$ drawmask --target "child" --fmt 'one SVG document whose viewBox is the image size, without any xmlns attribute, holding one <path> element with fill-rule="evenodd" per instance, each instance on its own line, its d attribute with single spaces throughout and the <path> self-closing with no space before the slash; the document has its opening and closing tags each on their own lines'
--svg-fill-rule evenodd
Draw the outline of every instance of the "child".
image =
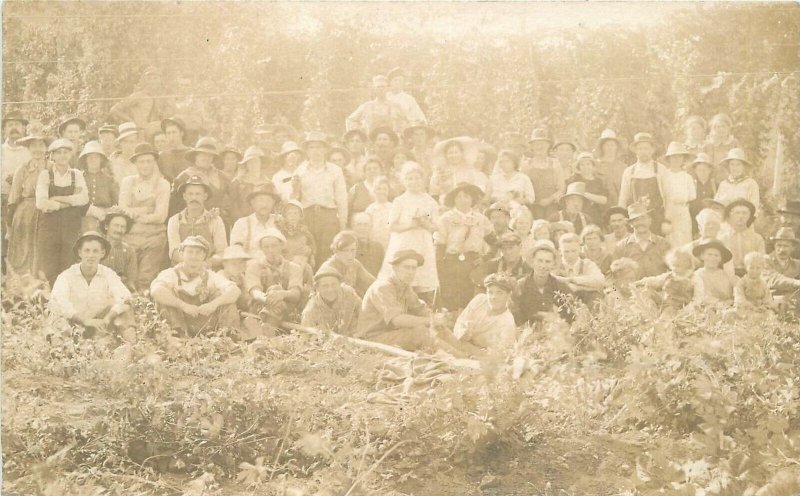
<svg viewBox="0 0 800 496">
<path fill-rule="evenodd" d="M 302 267 L 309 266 L 314 266 L 314 255 L 316 250 L 313 236 L 306 225 L 302 222 L 303 216 L 303 207 L 301 203 L 296 200 L 289 200 L 284 205 L 282 218 L 279 218 L 277 223 L 280 230 L 286 239 L 283 252 L 285 257 Z"/>
<path fill-rule="evenodd" d="M 711 240 L 696 246 L 693 250 L 693 255 L 701 261 L 702 267 L 695 271 L 693 278 L 694 288 L 693 301 L 699 305 L 728 306 L 733 302 L 733 290 L 737 280 L 735 276 L 721 267 L 732 259 L 732 253 L 719 240 Z"/>
<path fill-rule="evenodd" d="M 762 276 L 766 263 L 766 255 L 758 252 L 750 252 L 744 258 L 746 273 L 736 284 L 734 290 L 734 306 L 738 317 L 742 318 L 763 316 L 766 311 L 776 307 L 770 290 L 765 280 Z"/>
<path fill-rule="evenodd" d="M 483 355 L 489 352 L 502 352 L 509 349 L 515 344 L 517 337 L 517 331 L 514 318 L 508 307 L 516 283 L 507 275 L 499 273 L 487 276 L 483 282 L 487 293 L 480 293 L 475 296 L 457 318 L 453 331 L 454 336 L 460 341 L 462 349 L 471 355 Z"/>
<path fill-rule="evenodd" d="M 357 237 L 357 249 L 356 258 L 373 276 L 377 276 L 382 264 L 384 256 L 384 249 L 381 244 L 371 239 L 372 221 L 370 215 L 364 212 L 360 212 L 353 215 L 351 222 L 351 226 Z"/>
<path fill-rule="evenodd" d="M 671 271 L 655 276 L 646 277 L 637 281 L 637 285 L 643 286 L 655 292 L 654 299 L 660 300 L 661 316 L 671 317 L 692 301 L 694 289 L 694 283 L 692 279 L 693 265 L 693 258 L 688 252 L 673 248 L 666 256 L 666 262 Z"/>
<path fill-rule="evenodd" d="M 367 207 L 365 211 L 371 217 L 371 231 L 370 238 L 375 241 L 381 244 L 384 250 L 387 248 L 390 235 L 390 213 L 392 208 L 392 204 L 389 200 L 390 194 L 390 186 L 389 181 L 384 175 L 379 178 L 373 183 L 373 189 L 374 201 Z"/>
</svg>

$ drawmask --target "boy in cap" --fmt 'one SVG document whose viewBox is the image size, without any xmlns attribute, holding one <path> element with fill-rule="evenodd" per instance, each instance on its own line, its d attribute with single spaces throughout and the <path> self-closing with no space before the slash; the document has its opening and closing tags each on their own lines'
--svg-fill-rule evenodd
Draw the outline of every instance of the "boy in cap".
<svg viewBox="0 0 800 496">
<path fill-rule="evenodd" d="M 193 176 L 179 186 L 177 192 L 186 206 L 183 210 L 170 217 L 167 224 L 167 236 L 170 259 L 174 263 L 180 262 L 180 247 L 182 240 L 189 236 L 200 236 L 211 242 L 209 257 L 221 254 L 228 245 L 224 223 L 217 208 L 208 210 L 205 206 L 211 194 L 211 189 L 200 176 Z"/>
<path fill-rule="evenodd" d="M 314 282 L 315 292 L 307 303 L 302 313 L 301 325 L 329 332 L 333 332 L 349 336 L 354 333 L 361 308 L 362 300 L 351 287 L 343 283 L 341 274 L 334 269 L 323 266 L 314 276 Z"/>
<path fill-rule="evenodd" d="M 159 273 L 150 286 L 151 295 L 161 313 L 172 328 L 184 336 L 195 336 L 203 332 L 213 331 L 218 327 L 239 328 L 240 322 L 236 304 L 241 292 L 236 284 L 207 268 L 207 258 L 210 252 L 208 242 L 200 236 L 188 236 L 181 244 L 181 262 Z"/>
<path fill-rule="evenodd" d="M 471 355 L 482 355 L 488 352 L 502 352 L 511 348 L 517 340 L 517 330 L 514 318 L 509 309 L 512 295 L 516 287 L 516 281 L 511 277 L 505 274 L 500 273 L 487 276 L 482 283 L 487 292 L 477 294 L 460 314 L 457 319 L 453 331 L 454 336 L 460 341 L 461 348 Z"/>
</svg>

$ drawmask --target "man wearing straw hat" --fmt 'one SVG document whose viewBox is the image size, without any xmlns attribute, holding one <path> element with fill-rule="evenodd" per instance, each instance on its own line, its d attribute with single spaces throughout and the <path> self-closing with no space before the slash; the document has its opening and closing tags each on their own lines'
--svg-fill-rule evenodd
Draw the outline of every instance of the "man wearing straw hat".
<svg viewBox="0 0 800 496">
<path fill-rule="evenodd" d="M 661 233 L 661 225 L 664 219 L 664 202 L 663 179 L 667 171 L 666 167 L 654 159 L 655 143 L 652 134 L 641 132 L 636 134 L 630 148 L 636 155 L 637 161 L 626 168 L 622 175 L 618 202 L 619 206 L 626 207 L 633 203 L 642 203 L 650 213 L 653 225 L 653 232 Z"/>
<path fill-rule="evenodd" d="M 645 204 L 636 202 L 628 206 L 627 212 L 628 222 L 633 232 L 617 243 L 613 258 L 617 259 L 625 257 L 633 260 L 638 266 L 637 279 L 660 274 L 668 269 L 665 262 L 665 257 L 671 246 L 664 238 L 653 233 L 650 228 L 653 221 L 652 212 Z"/>
<path fill-rule="evenodd" d="M 137 169 L 131 158 L 135 152 L 136 145 L 140 142 L 140 137 L 139 130 L 133 122 L 126 122 L 119 125 L 118 130 L 119 135 L 116 140 L 120 150 L 111 156 L 111 171 L 116 182 L 121 185 L 122 181 L 125 177 L 133 176 L 137 174 Z"/>
<path fill-rule="evenodd" d="M 575 232 L 581 233 L 583 228 L 590 223 L 583 211 L 584 205 L 586 201 L 586 184 L 582 182 L 574 182 L 567 185 L 567 191 L 559 198 L 559 211 L 550 216 L 549 221 L 554 222 L 568 221 L 574 226 Z"/>
<path fill-rule="evenodd" d="M 800 260 L 793 258 L 792 253 L 800 243 L 791 227 L 781 227 L 770 240 L 773 246 L 773 251 L 767 258 L 767 264 L 765 275 L 770 288 L 776 296 L 783 296 L 800 291 Z"/>
</svg>

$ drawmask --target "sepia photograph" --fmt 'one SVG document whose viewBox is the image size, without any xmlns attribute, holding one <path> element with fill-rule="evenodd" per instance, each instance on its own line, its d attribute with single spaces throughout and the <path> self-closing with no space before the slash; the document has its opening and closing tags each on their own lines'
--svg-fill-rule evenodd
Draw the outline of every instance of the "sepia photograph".
<svg viewBox="0 0 800 496">
<path fill-rule="evenodd" d="M 4 0 L 2 10 L 0 280 L 1 494 L 18 496 L 800 496 L 800 3 L 777 1 L 328 1 Z"/>
</svg>

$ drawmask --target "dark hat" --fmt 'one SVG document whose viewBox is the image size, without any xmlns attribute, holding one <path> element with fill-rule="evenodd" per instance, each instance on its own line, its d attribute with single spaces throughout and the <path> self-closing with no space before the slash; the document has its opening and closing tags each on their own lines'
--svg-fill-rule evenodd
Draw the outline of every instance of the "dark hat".
<svg viewBox="0 0 800 496">
<path fill-rule="evenodd" d="M 314 281 L 317 282 L 321 279 L 327 277 L 335 277 L 341 282 L 343 279 L 342 275 L 336 270 L 333 267 L 324 266 L 319 269 L 313 277 Z"/>
<path fill-rule="evenodd" d="M 363 130 L 359 129 L 352 129 L 345 132 L 342 139 L 346 143 L 352 136 L 357 135 L 364 141 L 368 141 L 368 136 Z"/>
<path fill-rule="evenodd" d="M 133 220 L 127 212 L 118 206 L 113 206 L 106 210 L 104 218 L 100 221 L 99 226 L 101 230 L 105 233 L 107 233 L 108 225 L 113 218 L 118 217 L 123 217 L 126 221 L 126 228 L 125 232 L 128 233 L 131 229 L 133 225 Z"/>
<path fill-rule="evenodd" d="M 74 123 L 78 124 L 82 131 L 86 129 L 86 122 L 82 119 L 76 116 L 72 116 L 67 118 L 60 123 L 58 127 L 58 132 L 59 136 L 63 134 L 64 128 L 70 124 Z"/>
<path fill-rule="evenodd" d="M 328 139 L 327 135 L 323 132 L 319 131 L 312 131 L 307 133 L 304 140 L 301 145 L 304 150 L 309 144 L 316 142 L 324 144 L 325 146 L 329 146 Z"/>
<path fill-rule="evenodd" d="M 23 126 L 27 126 L 29 122 L 28 120 L 24 118 L 21 112 L 16 110 L 7 113 L 3 116 L 2 121 L 2 126 L 5 126 L 6 122 L 10 121 L 14 121 L 21 122 Z"/>
<path fill-rule="evenodd" d="M 203 187 L 206 191 L 208 199 L 213 195 L 212 190 L 210 186 L 203 178 L 198 175 L 193 175 L 189 179 L 178 186 L 177 191 L 178 195 L 182 197 L 183 194 L 186 188 L 191 185 L 198 185 Z"/>
<path fill-rule="evenodd" d="M 774 236 L 770 238 L 770 242 L 781 241 L 788 241 L 792 242 L 796 244 L 800 243 L 800 241 L 796 237 L 794 231 L 791 227 L 783 227 L 778 230 Z"/>
<path fill-rule="evenodd" d="M 722 257 L 722 265 L 728 262 L 732 259 L 732 253 L 721 241 L 714 239 L 698 245 L 693 248 L 692 253 L 696 258 L 700 258 L 704 252 L 708 249 L 712 248 L 716 249 L 721 253 Z"/>
<path fill-rule="evenodd" d="M 578 148 L 574 141 L 575 140 L 572 140 L 566 139 L 562 137 L 561 139 L 557 139 L 553 145 L 552 146 L 553 150 L 561 145 L 567 145 L 571 147 L 574 153 L 575 152 L 576 152 Z"/>
<path fill-rule="evenodd" d="M 611 216 L 615 214 L 622 214 L 626 218 L 628 218 L 628 211 L 626 208 L 619 206 L 614 206 L 607 209 L 604 214 L 604 225 L 607 225 L 609 221 Z"/>
<path fill-rule="evenodd" d="M 190 246 L 198 247 L 204 249 L 207 254 L 210 253 L 210 245 L 208 241 L 202 236 L 198 235 L 193 235 L 185 238 L 180 244 L 180 248 L 183 249 Z"/>
<path fill-rule="evenodd" d="M 106 238 L 99 233 L 95 231 L 87 231 L 77 238 L 77 239 L 73 245 L 73 252 L 76 257 L 78 256 L 78 252 L 82 246 L 85 241 L 94 240 L 100 241 L 104 248 L 105 252 L 104 258 L 109 255 L 110 249 L 110 244 Z"/>
<path fill-rule="evenodd" d="M 385 126 L 378 126 L 369 133 L 369 137 L 370 141 L 374 143 L 378 135 L 383 134 L 387 134 L 394 143 L 395 145 L 399 144 L 399 137 L 395 131 L 391 127 Z"/>
<path fill-rule="evenodd" d="M 248 203 L 252 201 L 252 199 L 258 196 L 264 195 L 271 196 L 274 200 L 276 204 L 280 203 L 282 199 L 280 195 L 272 182 L 268 182 L 261 185 L 257 187 L 251 192 L 247 195 L 246 200 Z"/>
<path fill-rule="evenodd" d="M 210 154 L 215 162 L 219 160 L 220 156 L 217 150 L 217 144 L 215 139 L 210 137 L 203 137 L 198 140 L 193 148 L 186 152 L 184 156 L 187 161 L 194 164 L 195 157 L 200 153 Z"/>
<path fill-rule="evenodd" d="M 511 232 L 507 232 L 500 236 L 498 240 L 498 244 L 502 247 L 508 245 L 521 245 L 521 238 L 518 233 Z"/>
<path fill-rule="evenodd" d="M 98 136 L 103 133 L 110 133 L 114 135 L 115 137 L 119 135 L 117 126 L 111 124 L 105 124 L 99 127 L 97 132 Z"/>
<path fill-rule="evenodd" d="M 447 207 L 453 207 L 455 198 L 459 192 L 463 191 L 469 194 L 473 199 L 473 206 L 478 203 L 485 193 L 477 186 L 470 183 L 463 182 L 460 183 L 446 194 L 444 202 Z"/>
<path fill-rule="evenodd" d="M 243 156 L 241 151 L 236 148 L 236 147 L 232 145 L 228 145 L 220 151 L 220 155 L 223 156 L 227 153 L 231 153 L 237 156 L 237 162 L 241 160 Z"/>
<path fill-rule="evenodd" d="M 754 204 L 743 198 L 737 198 L 727 204 L 725 208 L 724 215 L 725 220 L 727 220 L 729 216 L 732 209 L 738 206 L 743 206 L 747 207 L 750 212 L 750 216 L 747 222 L 748 227 L 752 225 L 755 219 L 756 208 Z"/>
<path fill-rule="evenodd" d="M 503 212 L 510 217 L 511 215 L 509 206 L 504 202 L 500 201 L 491 204 L 485 211 L 484 214 L 487 218 L 490 217 L 491 213 L 495 211 Z"/>
<path fill-rule="evenodd" d="M 429 126 L 426 123 L 423 122 L 419 123 L 414 123 L 405 128 L 402 133 L 405 140 L 410 141 L 414 132 L 419 129 L 425 130 L 429 138 L 435 136 L 435 131 Z"/>
<path fill-rule="evenodd" d="M 483 282 L 483 286 L 487 289 L 492 286 L 497 287 L 507 292 L 512 292 L 516 286 L 515 282 L 512 278 L 505 274 L 501 273 L 496 273 L 488 275 Z"/>
<path fill-rule="evenodd" d="M 169 117 L 161 120 L 160 126 L 163 132 L 166 132 L 166 128 L 168 124 L 176 125 L 182 132 L 186 133 L 186 126 L 184 122 L 181 118 L 173 116 L 174 117 Z"/>
<path fill-rule="evenodd" d="M 638 218 L 652 213 L 652 209 L 648 209 L 644 203 L 638 202 L 634 202 L 627 207 L 627 216 L 629 221 L 632 221 Z"/>
<path fill-rule="evenodd" d="M 138 157 L 145 155 L 151 155 L 157 160 L 159 156 L 159 152 L 149 143 L 144 142 L 137 145 L 134 150 L 134 154 L 128 159 L 132 162 L 135 162 Z"/>
<path fill-rule="evenodd" d="M 357 244 L 357 238 L 356 234 L 352 231 L 342 231 L 337 233 L 333 239 L 330 247 L 331 251 L 336 252 Z"/>
<path fill-rule="evenodd" d="M 421 254 L 414 250 L 410 249 L 402 250 L 395 253 L 391 259 L 390 262 L 391 265 L 396 265 L 406 260 L 411 259 L 416 260 L 418 264 L 418 267 L 424 265 L 424 258 Z"/>
</svg>

